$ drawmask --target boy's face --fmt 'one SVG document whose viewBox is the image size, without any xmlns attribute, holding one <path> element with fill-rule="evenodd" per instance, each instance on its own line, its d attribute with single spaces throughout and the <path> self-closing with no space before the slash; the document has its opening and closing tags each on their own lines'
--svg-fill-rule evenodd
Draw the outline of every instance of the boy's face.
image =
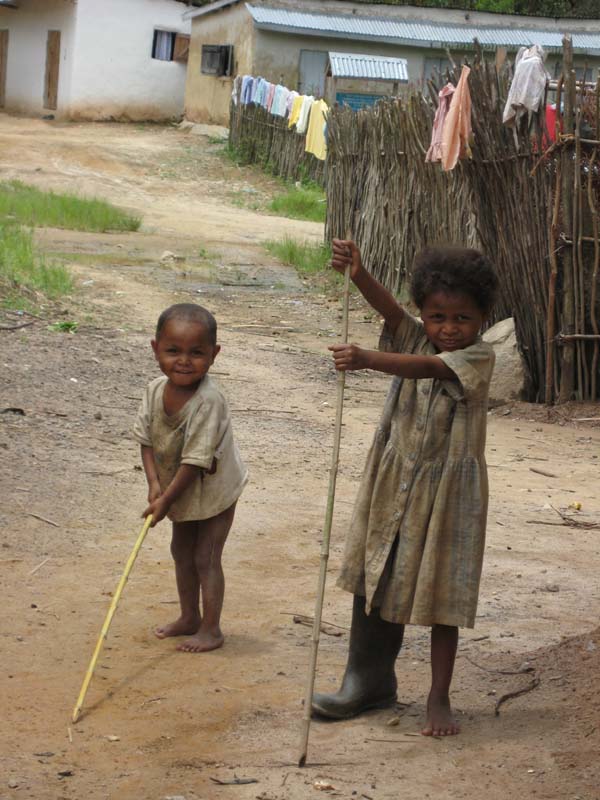
<svg viewBox="0 0 600 800">
<path fill-rule="evenodd" d="M 427 296 L 421 310 L 421 317 L 427 337 L 440 352 L 447 352 L 465 348 L 474 343 L 486 317 L 470 295 L 459 293 L 448 293 L 440 291 Z"/>
<path fill-rule="evenodd" d="M 161 370 L 168 378 L 172 385 L 183 388 L 193 388 L 201 381 L 209 370 L 220 350 L 219 346 L 211 343 L 205 326 L 200 323 L 175 318 L 166 322 L 157 340 L 152 340 L 152 347 L 157 361 Z"/>
</svg>

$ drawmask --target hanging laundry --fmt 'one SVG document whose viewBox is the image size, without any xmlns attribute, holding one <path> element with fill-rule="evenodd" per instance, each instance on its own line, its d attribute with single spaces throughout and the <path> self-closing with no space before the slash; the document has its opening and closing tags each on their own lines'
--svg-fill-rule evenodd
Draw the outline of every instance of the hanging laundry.
<svg viewBox="0 0 600 800">
<path fill-rule="evenodd" d="M 282 85 L 278 85 L 276 88 L 273 103 L 271 110 L 272 114 L 279 117 L 284 117 L 286 113 L 286 103 L 290 93 L 288 89 Z"/>
<path fill-rule="evenodd" d="M 255 95 L 254 100 L 255 105 L 263 105 L 267 89 L 267 81 L 261 77 L 258 80 L 258 84 Z"/>
<path fill-rule="evenodd" d="M 452 98 L 451 104 L 443 125 L 441 146 L 442 152 L 442 168 L 446 171 L 453 170 L 459 158 L 472 157 L 470 146 L 470 139 L 472 134 L 471 119 L 471 100 L 468 82 L 468 77 L 470 73 L 470 68 L 463 64 L 460 78 Z"/>
<path fill-rule="evenodd" d="M 294 97 L 292 105 L 288 122 L 288 127 L 291 128 L 298 122 L 301 110 L 303 106 L 304 97 L 296 93 L 296 96 Z"/>
<path fill-rule="evenodd" d="M 268 110 L 268 101 L 271 89 L 272 84 L 265 80 L 264 82 L 263 89 L 261 97 L 261 101 L 260 103 L 262 107 L 266 110 Z"/>
<path fill-rule="evenodd" d="M 452 97 L 456 90 L 453 84 L 448 83 L 438 92 L 439 102 L 434 119 L 430 146 L 425 157 L 425 162 L 439 162 L 442 158 L 442 136 L 444 123 L 451 105 Z"/>
<path fill-rule="evenodd" d="M 538 112 L 544 97 L 546 84 L 550 77 L 544 66 L 545 54 L 543 49 L 538 45 L 534 45 L 530 48 L 520 47 L 515 60 L 515 71 L 504 110 L 503 115 L 503 122 L 508 125 L 516 125 L 523 115 Z"/>
<path fill-rule="evenodd" d="M 267 111 L 271 112 L 274 97 L 276 88 L 275 84 L 269 84 L 269 87 L 266 100 L 266 107 Z"/>
<path fill-rule="evenodd" d="M 546 145 L 556 140 L 556 132 L 557 110 L 556 104 L 547 104 L 545 112 L 545 119 L 548 137 L 549 141 Z"/>
<path fill-rule="evenodd" d="M 241 103 L 242 81 L 242 75 L 237 75 L 233 82 L 231 96 L 232 101 L 234 105 L 237 105 L 240 100 Z"/>
<path fill-rule="evenodd" d="M 252 76 L 248 75 L 244 75 L 242 78 L 241 101 L 242 104 L 245 105 L 251 102 L 252 91 L 254 80 Z"/>
<path fill-rule="evenodd" d="M 304 96 L 298 120 L 296 124 L 296 132 L 300 134 L 304 134 L 307 128 L 310 110 L 315 100 L 313 96 Z"/>
<path fill-rule="evenodd" d="M 325 134 L 326 120 L 329 109 L 324 100 L 316 100 L 311 107 L 306 140 L 305 151 L 311 153 L 320 160 L 325 160 L 327 151 Z"/>
<path fill-rule="evenodd" d="M 253 78 L 249 94 L 249 103 L 256 103 L 256 98 L 260 85 L 263 79 L 259 77 L 257 78 Z"/>
<path fill-rule="evenodd" d="M 297 91 L 291 90 L 288 96 L 286 103 L 286 114 L 291 115 L 293 105 L 296 99 L 299 95 Z"/>
</svg>

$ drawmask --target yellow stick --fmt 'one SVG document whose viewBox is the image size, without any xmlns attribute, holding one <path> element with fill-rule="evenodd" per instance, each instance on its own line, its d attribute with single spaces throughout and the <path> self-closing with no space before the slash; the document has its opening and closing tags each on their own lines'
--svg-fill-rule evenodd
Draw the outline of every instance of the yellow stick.
<svg viewBox="0 0 600 800">
<path fill-rule="evenodd" d="M 127 563 L 114 595 L 91 660 L 84 679 L 73 713 L 72 720 L 74 723 L 78 721 L 85 698 L 88 689 L 94 672 L 99 655 L 105 640 L 123 590 L 141 547 L 146 536 L 152 521 L 152 517 L 150 514 L 146 519 Z"/>
<path fill-rule="evenodd" d="M 315 612 L 312 633 L 312 642 L 310 660 L 305 694 L 301 734 L 301 741 L 298 765 L 303 768 L 306 763 L 312 708 L 312 704 L 322 617 L 322 613 L 329 553 L 339 459 L 345 385 L 345 371 L 337 371 L 337 399 L 333 450 L 330 471 L 328 496 L 321 547 L 320 566 Z M 342 343 L 348 343 L 349 294 L 350 282 L 350 266 L 345 269 L 343 299 Z M 346 238 L 352 238 L 349 231 Z"/>
</svg>

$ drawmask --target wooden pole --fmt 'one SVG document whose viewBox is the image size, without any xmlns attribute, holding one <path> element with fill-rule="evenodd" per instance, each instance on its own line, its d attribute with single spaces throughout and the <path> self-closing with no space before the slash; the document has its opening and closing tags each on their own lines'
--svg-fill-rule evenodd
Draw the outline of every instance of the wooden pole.
<svg viewBox="0 0 600 800">
<path fill-rule="evenodd" d="M 561 201 L 561 164 L 560 159 L 557 164 L 553 210 L 550 231 L 549 253 L 551 269 L 549 278 L 548 293 L 547 323 L 545 390 L 544 400 L 547 405 L 553 404 L 554 394 L 553 390 L 554 384 L 555 324 L 556 314 L 556 287 L 558 272 L 557 239 L 558 223 Z"/>
<path fill-rule="evenodd" d="M 333 516 L 337 475 L 338 471 L 345 386 L 345 371 L 341 370 L 337 374 L 337 398 L 333 449 L 327 503 L 321 548 L 319 577 L 312 633 L 312 641 L 309 668 L 305 694 L 301 734 L 301 743 L 298 765 L 302 768 L 306 763 L 316 669 L 327 569 L 329 554 L 330 538 Z M 345 268 L 343 298 L 342 343 L 348 343 L 348 322 L 350 275 L 350 266 Z M 346 233 L 347 240 L 351 238 L 351 232 Z"/>
<path fill-rule="evenodd" d="M 573 67 L 572 40 L 567 34 L 563 39 L 564 112 L 563 121 L 563 131 L 565 135 L 574 135 L 575 75 Z M 572 250 L 563 250 L 562 317 L 561 330 L 568 335 L 575 333 L 574 258 Z M 562 211 L 563 231 L 566 238 L 572 239 L 575 234 L 573 230 L 573 205 L 574 165 L 571 151 L 564 147 L 561 154 L 562 194 Z M 575 349 L 572 343 L 562 349 L 561 358 L 559 402 L 563 403 L 572 399 L 575 385 Z"/>
<path fill-rule="evenodd" d="M 152 521 L 152 517 L 150 514 L 146 519 L 129 558 L 112 600 L 93 654 L 84 679 L 72 716 L 72 720 L 75 724 L 78 720 L 82 709 L 86 694 L 90 684 L 103 643 L 107 637 L 109 628 L 113 618 L 123 590 L 141 547 Z"/>
</svg>

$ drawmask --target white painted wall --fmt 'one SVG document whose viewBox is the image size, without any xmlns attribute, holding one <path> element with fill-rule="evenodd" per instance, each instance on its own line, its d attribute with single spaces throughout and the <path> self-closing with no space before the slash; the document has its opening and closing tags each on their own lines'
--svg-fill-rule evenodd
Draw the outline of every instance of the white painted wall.
<svg viewBox="0 0 600 800">
<path fill-rule="evenodd" d="M 9 47 L 7 69 L 6 111 L 33 114 L 48 113 L 43 107 L 47 31 L 61 29 L 61 61 L 56 116 L 77 119 L 106 119 L 153 120 L 177 117 L 183 114 L 186 73 L 186 63 L 159 61 L 151 58 L 154 28 L 190 34 L 192 25 L 181 18 L 187 6 L 174 0 L 20 0 L 18 9 L 0 8 L 0 29 L 9 29 Z"/>
<path fill-rule="evenodd" d="M 18 9 L 0 8 L 0 29 L 9 29 L 6 96 L 5 110 L 20 113 L 32 114 L 49 113 L 64 115 L 69 105 L 71 88 L 70 81 L 73 58 L 73 44 L 77 7 L 75 0 L 21 0 Z M 46 46 L 48 30 L 61 30 L 60 68 L 58 94 L 58 110 L 50 112 L 45 110 L 43 104 L 46 61 Z"/>
<path fill-rule="evenodd" d="M 144 120 L 176 117 L 183 114 L 186 73 L 185 63 L 159 61 L 151 58 L 154 28 L 190 34 L 191 24 L 181 19 L 187 5 L 170 0 L 78 0 L 78 19 L 69 113 L 72 118 L 105 119 L 110 118 Z"/>
</svg>

